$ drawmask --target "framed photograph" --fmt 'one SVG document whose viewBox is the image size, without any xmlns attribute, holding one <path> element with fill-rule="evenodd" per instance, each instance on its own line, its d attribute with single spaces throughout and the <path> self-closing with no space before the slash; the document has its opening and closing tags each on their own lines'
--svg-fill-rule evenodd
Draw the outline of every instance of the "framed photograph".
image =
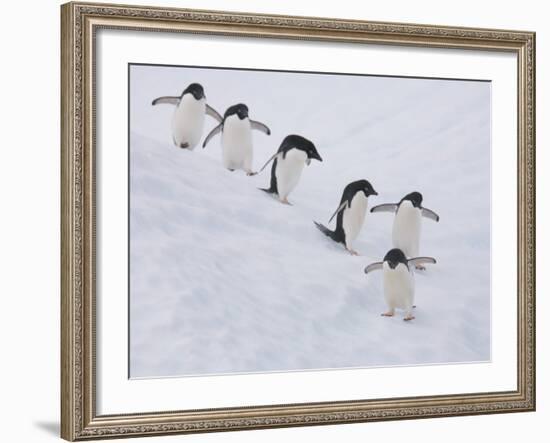
<svg viewBox="0 0 550 443">
<path fill-rule="evenodd" d="M 82 3 L 62 5 L 62 371 L 62 437 L 71 440 L 204 432 L 528 411 L 535 410 L 535 35 L 531 32 Z"/>
</svg>

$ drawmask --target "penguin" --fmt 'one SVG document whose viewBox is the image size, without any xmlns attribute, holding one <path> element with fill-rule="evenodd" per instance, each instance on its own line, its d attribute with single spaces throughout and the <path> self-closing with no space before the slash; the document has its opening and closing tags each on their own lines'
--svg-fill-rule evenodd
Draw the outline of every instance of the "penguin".
<svg viewBox="0 0 550 443">
<path fill-rule="evenodd" d="M 260 171 L 261 173 L 269 163 L 273 161 L 271 172 L 270 188 L 259 188 L 265 192 L 277 195 L 281 203 L 289 205 L 288 196 L 291 193 L 298 183 L 305 165 L 309 165 L 312 159 L 323 161 L 314 144 L 309 140 L 299 135 L 292 134 L 285 137 L 276 153 L 264 164 Z"/>
<path fill-rule="evenodd" d="M 231 171 L 238 169 L 244 170 L 249 176 L 257 174 L 252 171 L 253 153 L 252 135 L 250 130 L 255 129 L 260 131 L 269 136 L 271 133 L 270 129 L 263 123 L 249 119 L 249 108 L 244 104 L 236 104 L 228 108 L 219 124 L 208 135 L 204 141 L 203 148 L 205 148 L 209 141 L 216 135 L 221 132 L 222 138 L 223 166 Z"/>
<path fill-rule="evenodd" d="M 211 116 L 219 122 L 223 121 L 221 115 L 214 109 L 206 103 L 206 98 L 203 87 L 197 83 L 192 83 L 185 89 L 179 97 L 175 96 L 167 96 L 159 97 L 152 101 L 153 106 L 161 104 L 171 104 L 176 106 L 172 119 L 172 135 L 174 144 L 178 147 L 185 149 L 193 150 L 200 141 L 203 130 L 205 114 Z"/>
<path fill-rule="evenodd" d="M 392 235 L 393 246 L 402 250 L 407 257 L 416 257 L 419 253 L 419 245 L 421 229 L 421 218 L 425 217 L 434 221 L 439 222 L 439 216 L 433 211 L 422 206 L 423 197 L 421 193 L 415 191 L 404 196 L 399 203 L 383 204 L 372 207 L 371 212 L 390 212 L 396 214 L 394 219 Z M 420 264 L 417 269 L 422 270 L 425 268 Z"/>
<path fill-rule="evenodd" d="M 385 256 L 382 262 L 373 263 L 367 266 L 364 271 L 366 275 L 375 270 L 383 270 L 383 277 L 384 297 L 389 310 L 381 314 L 382 316 L 391 317 L 395 315 L 395 308 L 403 309 L 405 313 L 404 321 L 409 321 L 415 318 L 412 311 L 414 307 L 415 288 L 412 267 L 417 267 L 425 263 L 435 264 L 436 260 L 431 257 L 416 257 L 408 259 L 400 248 L 393 248 Z"/>
<path fill-rule="evenodd" d="M 367 180 L 359 180 L 349 183 L 344 189 L 339 206 L 329 220 L 329 224 L 335 216 L 337 216 L 336 229 L 332 231 L 318 222 L 313 222 L 319 230 L 336 242 L 343 243 L 348 251 L 353 255 L 358 255 L 358 253 L 352 249 L 352 243 L 358 236 L 364 222 L 369 196 L 378 194 Z"/>
</svg>

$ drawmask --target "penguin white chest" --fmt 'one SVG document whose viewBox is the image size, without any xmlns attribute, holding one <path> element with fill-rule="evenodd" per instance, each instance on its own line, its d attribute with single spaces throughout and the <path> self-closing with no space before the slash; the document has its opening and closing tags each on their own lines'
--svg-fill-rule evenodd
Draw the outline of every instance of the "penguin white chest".
<svg viewBox="0 0 550 443">
<path fill-rule="evenodd" d="M 275 173 L 276 174 L 278 195 L 282 199 L 286 199 L 290 193 L 296 186 L 299 181 L 301 175 L 307 160 L 307 155 L 303 150 L 297 149 L 289 149 L 283 159 L 283 155 L 279 155 L 277 159 L 277 165 Z"/>
<path fill-rule="evenodd" d="M 202 135 L 205 117 L 206 105 L 205 99 L 197 100 L 190 94 L 185 94 L 176 108 L 173 115 L 172 124 L 173 138 L 176 145 L 181 147 L 187 143 L 187 148 L 192 150 L 200 141 Z"/>
<path fill-rule="evenodd" d="M 352 199 L 350 207 L 345 207 L 343 215 L 343 228 L 346 236 L 345 238 L 347 247 L 351 247 L 351 242 L 356 239 L 360 232 L 364 222 L 368 203 L 368 199 L 362 191 L 358 191 Z"/>
<path fill-rule="evenodd" d="M 225 119 L 222 136 L 223 163 L 226 168 L 231 169 L 243 169 L 250 173 L 252 165 L 253 156 L 251 128 L 249 119 L 245 118 L 241 120 L 237 115 L 232 115 Z"/>
<path fill-rule="evenodd" d="M 411 202 L 405 201 L 400 205 L 395 217 L 393 227 L 393 246 L 402 250 L 408 258 L 418 256 L 419 251 L 419 247 L 421 224 L 421 210 L 413 206 Z"/>
<path fill-rule="evenodd" d="M 384 295 L 387 304 L 390 309 L 398 308 L 407 310 L 411 309 L 414 303 L 414 278 L 407 266 L 401 263 L 392 269 L 387 262 L 383 263 L 383 271 Z"/>
</svg>

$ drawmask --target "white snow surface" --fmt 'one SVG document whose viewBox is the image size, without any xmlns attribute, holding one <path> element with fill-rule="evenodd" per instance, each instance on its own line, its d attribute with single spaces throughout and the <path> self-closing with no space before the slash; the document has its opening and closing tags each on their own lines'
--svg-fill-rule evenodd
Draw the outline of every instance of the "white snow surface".
<svg viewBox="0 0 550 443">
<path fill-rule="evenodd" d="M 490 82 L 246 71 L 133 65 L 130 70 L 130 377 L 154 377 L 489 361 L 490 348 Z M 254 131 L 254 170 L 258 170 L 288 134 L 296 133 L 312 139 L 324 161 L 307 165 L 295 190 L 288 196 L 293 205 L 287 206 L 257 189 L 269 185 L 270 168 L 251 178 L 241 171 L 229 172 L 222 167 L 220 136 L 192 152 L 172 146 L 170 125 L 173 106 L 150 106 L 156 96 L 179 94 L 191 81 L 203 84 L 209 104 L 223 114 L 228 106 L 241 102 L 248 104 L 251 118 L 269 125 L 272 136 Z M 439 262 L 416 276 L 416 320 L 404 323 L 402 310 L 393 318 L 380 317 L 385 310 L 381 272 L 364 275 L 363 268 L 371 262 L 380 261 L 391 246 L 392 214 L 369 214 L 353 247 L 362 255 L 354 257 L 315 229 L 313 219 L 326 225 L 349 181 L 368 179 L 380 195 L 369 199 L 369 206 L 396 201 L 413 190 L 422 192 L 425 206 L 441 215 L 439 224 L 424 218 L 419 254 L 435 257 Z M 217 123 L 207 116 L 203 138 Z"/>
</svg>

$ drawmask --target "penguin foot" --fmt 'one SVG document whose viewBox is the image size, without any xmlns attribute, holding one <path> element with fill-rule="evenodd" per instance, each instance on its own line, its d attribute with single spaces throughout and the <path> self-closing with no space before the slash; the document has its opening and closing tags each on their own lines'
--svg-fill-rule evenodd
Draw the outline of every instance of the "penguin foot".
<svg viewBox="0 0 550 443">
<path fill-rule="evenodd" d="M 258 174 L 258 172 L 255 172 L 249 171 L 245 174 L 248 176 L 253 176 Z"/>
<path fill-rule="evenodd" d="M 387 311 L 389 312 L 382 313 L 381 316 L 388 317 L 392 317 L 394 316 L 394 312 L 392 311 Z"/>
<path fill-rule="evenodd" d="M 414 319 L 415 319 L 415 317 L 411 315 L 406 316 L 403 320 L 406 321 L 410 321 Z"/>
<path fill-rule="evenodd" d="M 352 249 L 346 248 L 349 253 L 354 256 L 359 256 L 360 254 L 356 251 Z"/>
<path fill-rule="evenodd" d="M 185 142 L 187 143 L 183 143 L 179 144 L 179 147 L 183 149 L 185 149 L 189 148 L 189 143 Z"/>
<path fill-rule="evenodd" d="M 280 199 L 280 202 L 286 205 L 292 205 L 288 200 L 287 198 L 283 198 L 285 199 Z"/>
<path fill-rule="evenodd" d="M 415 266 L 416 270 L 423 271 L 427 270 L 426 269 L 426 267 L 422 265 L 417 265 Z"/>
</svg>

